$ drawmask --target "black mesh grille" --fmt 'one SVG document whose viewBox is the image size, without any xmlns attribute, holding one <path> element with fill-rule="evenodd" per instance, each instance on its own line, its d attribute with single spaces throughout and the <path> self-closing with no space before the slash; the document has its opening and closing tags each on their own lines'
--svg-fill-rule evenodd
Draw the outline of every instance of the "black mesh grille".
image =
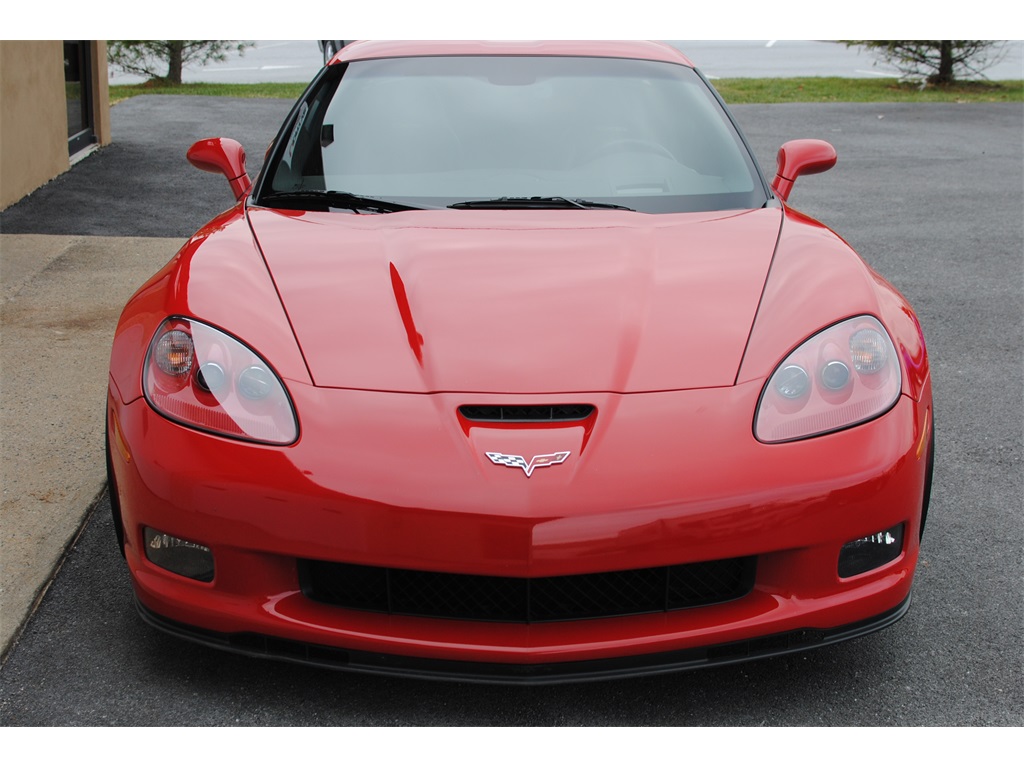
<svg viewBox="0 0 1024 768">
<path fill-rule="evenodd" d="M 300 577 L 304 594 L 313 600 L 348 608 L 427 617 L 506 622 L 538 622 L 571 620 L 675 610 L 738 599 L 748 593 L 753 586 L 756 558 L 750 557 L 699 563 L 601 573 L 528 579 L 455 574 L 384 568 L 318 561 L 300 561 Z"/>
<path fill-rule="evenodd" d="M 594 406 L 583 404 L 561 404 L 559 405 L 466 405 L 458 407 L 460 414 L 468 420 L 482 422 L 550 422 L 581 421 L 589 417 L 594 412 Z"/>
</svg>

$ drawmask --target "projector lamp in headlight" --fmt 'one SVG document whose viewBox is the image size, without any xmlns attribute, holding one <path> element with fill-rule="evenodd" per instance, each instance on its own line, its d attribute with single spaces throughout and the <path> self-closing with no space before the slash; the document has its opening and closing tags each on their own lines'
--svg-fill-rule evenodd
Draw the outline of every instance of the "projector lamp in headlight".
<svg viewBox="0 0 1024 768">
<path fill-rule="evenodd" d="M 763 443 L 781 443 L 821 435 L 866 423 L 890 410 L 899 398 L 902 386 L 902 373 L 894 346 L 882 324 L 873 316 L 861 315 L 837 323 L 816 333 L 787 355 L 777 366 L 764 387 L 755 415 L 754 436 Z"/>
</svg>

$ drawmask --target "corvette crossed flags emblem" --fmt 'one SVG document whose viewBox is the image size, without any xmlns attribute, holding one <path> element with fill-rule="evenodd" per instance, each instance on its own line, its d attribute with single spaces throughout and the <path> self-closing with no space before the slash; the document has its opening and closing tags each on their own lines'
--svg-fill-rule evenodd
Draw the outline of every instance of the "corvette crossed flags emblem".
<svg viewBox="0 0 1024 768">
<path fill-rule="evenodd" d="M 521 468 L 529 478 L 535 469 L 563 463 L 570 455 L 570 451 L 534 456 L 528 463 L 523 456 L 515 455 L 510 455 L 494 452 L 486 452 L 486 455 L 494 464 Z"/>
</svg>

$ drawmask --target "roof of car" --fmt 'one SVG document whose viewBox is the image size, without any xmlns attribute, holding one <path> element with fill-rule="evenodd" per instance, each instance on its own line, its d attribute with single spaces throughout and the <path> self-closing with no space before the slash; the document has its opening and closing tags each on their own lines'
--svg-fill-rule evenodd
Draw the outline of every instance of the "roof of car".
<svg viewBox="0 0 1024 768">
<path fill-rule="evenodd" d="M 621 58 L 647 59 L 677 63 L 693 67 L 692 62 L 676 49 L 664 43 L 649 41 L 576 41 L 359 41 L 343 48 L 339 55 L 339 60 L 350 60 L 415 56 L 462 55 L 540 55 L 563 56 L 593 56 Z"/>
</svg>

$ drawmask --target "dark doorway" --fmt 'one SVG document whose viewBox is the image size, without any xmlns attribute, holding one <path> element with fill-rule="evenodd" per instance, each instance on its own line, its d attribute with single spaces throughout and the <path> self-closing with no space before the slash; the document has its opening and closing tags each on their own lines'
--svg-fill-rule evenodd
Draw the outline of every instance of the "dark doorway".
<svg viewBox="0 0 1024 768">
<path fill-rule="evenodd" d="M 94 130 L 92 80 L 92 65 L 91 46 L 89 41 L 64 41 L 64 59 L 65 85 L 67 105 L 68 141 L 69 157 L 97 142 Z"/>
</svg>

